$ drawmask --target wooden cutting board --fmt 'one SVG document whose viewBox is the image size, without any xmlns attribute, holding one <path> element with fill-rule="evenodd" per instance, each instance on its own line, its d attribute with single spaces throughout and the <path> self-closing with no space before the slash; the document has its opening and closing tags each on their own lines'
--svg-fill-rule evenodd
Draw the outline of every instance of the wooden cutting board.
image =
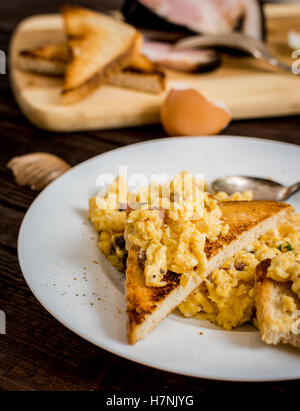
<svg viewBox="0 0 300 411">
<path fill-rule="evenodd" d="M 150 124 L 159 122 L 159 109 L 165 94 L 157 95 L 104 85 L 92 95 L 80 103 L 66 107 L 61 104 L 60 95 L 63 80 L 24 73 L 16 68 L 16 56 L 19 50 L 54 42 L 64 41 L 63 23 L 60 15 L 38 15 L 25 20 L 17 27 L 10 44 L 10 77 L 15 97 L 23 112 L 32 123 L 41 128 L 54 131 L 73 131 L 115 128 Z M 211 73 L 190 75 L 167 71 L 167 87 L 185 84 L 198 89 L 211 100 L 225 102 L 235 119 L 243 119 L 300 113 L 300 76 L 278 71 L 263 63 L 250 58 L 241 58 L 224 56 L 222 67 Z M 266 6 L 268 42 L 273 52 L 284 61 L 292 63 L 291 55 L 292 51 L 287 44 L 287 35 L 290 30 L 300 31 L 300 5 L 293 4 Z"/>
</svg>

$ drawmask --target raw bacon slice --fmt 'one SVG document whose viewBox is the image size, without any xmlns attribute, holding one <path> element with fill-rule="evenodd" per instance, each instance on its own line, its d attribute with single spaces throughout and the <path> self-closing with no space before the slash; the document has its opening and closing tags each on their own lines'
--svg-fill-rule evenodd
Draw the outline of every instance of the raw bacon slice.
<svg viewBox="0 0 300 411">
<path fill-rule="evenodd" d="M 211 70 L 219 66 L 220 62 L 220 57 L 218 53 L 213 50 L 198 50 L 194 49 L 178 50 L 174 50 L 170 44 L 164 42 L 152 41 L 145 41 L 142 48 L 142 54 L 146 56 L 151 61 L 172 69 L 186 72 L 207 71 Z"/>
</svg>

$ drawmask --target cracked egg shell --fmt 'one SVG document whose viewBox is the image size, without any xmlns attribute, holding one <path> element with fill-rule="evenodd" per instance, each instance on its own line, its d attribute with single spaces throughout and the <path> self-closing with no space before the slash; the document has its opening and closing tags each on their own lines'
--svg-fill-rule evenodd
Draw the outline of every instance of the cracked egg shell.
<svg viewBox="0 0 300 411">
<path fill-rule="evenodd" d="M 180 90 L 172 89 L 165 98 L 161 108 L 161 121 L 166 133 L 170 136 L 189 136 L 214 135 L 220 133 L 231 121 L 232 117 L 226 107 L 220 104 L 215 104 L 204 97 L 201 93 L 194 89 L 186 89 Z"/>
</svg>

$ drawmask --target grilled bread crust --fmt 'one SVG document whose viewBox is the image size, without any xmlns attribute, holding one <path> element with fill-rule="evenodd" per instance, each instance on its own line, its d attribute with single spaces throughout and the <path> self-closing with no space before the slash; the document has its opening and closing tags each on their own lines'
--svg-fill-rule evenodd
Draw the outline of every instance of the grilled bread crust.
<svg viewBox="0 0 300 411">
<path fill-rule="evenodd" d="M 127 333 L 129 343 L 133 344 L 144 337 L 181 302 L 201 283 L 200 276 L 195 276 L 190 279 L 186 287 L 180 285 L 180 274 L 167 272 L 163 280 L 168 283 L 163 287 L 146 287 L 143 267 L 139 261 L 139 249 L 135 246 L 129 246 L 126 273 L 126 290 L 128 319 L 127 324 Z M 242 202 L 226 202 L 220 204 L 223 221 L 229 225 L 228 233 L 219 237 L 215 242 L 206 241 L 205 250 L 208 260 L 208 264 L 205 275 L 209 275 L 212 271 L 222 265 L 224 261 L 246 246 L 268 230 L 275 227 L 294 211 L 293 207 L 285 203 L 260 201 Z"/>
<path fill-rule="evenodd" d="M 216 255 L 220 250 L 228 245 L 242 234 L 254 228 L 258 224 L 271 217 L 276 215 L 282 211 L 286 211 L 287 215 L 291 214 L 294 210 L 294 208 L 288 204 L 280 202 L 270 201 L 234 201 L 230 202 L 219 203 L 222 213 L 222 220 L 229 225 L 229 232 L 224 236 L 220 236 L 217 241 L 213 242 L 206 241 L 205 250 L 208 259 Z"/>
</svg>

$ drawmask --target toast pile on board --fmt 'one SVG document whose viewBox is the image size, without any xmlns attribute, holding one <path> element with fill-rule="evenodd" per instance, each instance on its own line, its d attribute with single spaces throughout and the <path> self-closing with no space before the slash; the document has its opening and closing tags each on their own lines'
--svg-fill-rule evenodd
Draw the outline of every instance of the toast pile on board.
<svg viewBox="0 0 300 411">
<path fill-rule="evenodd" d="M 140 260 L 140 250 L 136 245 L 127 244 L 128 254 L 126 274 L 126 290 L 128 319 L 127 324 L 128 341 L 133 344 L 142 339 L 181 302 L 203 281 L 198 275 L 190 277 L 187 284 L 183 287 L 180 283 L 181 274 L 167 271 L 163 279 L 167 284 L 162 287 L 150 287 L 146 285 L 143 265 Z M 229 202 L 221 203 L 222 220 L 230 227 L 226 235 L 220 235 L 214 243 L 206 240 L 205 251 L 208 262 L 204 276 L 208 276 L 213 270 L 219 267 L 229 258 L 269 230 L 275 228 L 295 210 L 290 205 L 278 202 L 253 201 L 251 202 Z"/>
<path fill-rule="evenodd" d="M 18 66 L 22 70 L 37 74 L 64 77 L 64 81 L 62 93 L 62 104 L 73 104 L 82 100 L 103 84 L 108 84 L 120 87 L 124 87 L 154 93 L 159 93 L 165 89 L 165 74 L 145 57 L 140 54 L 142 42 L 142 36 L 134 27 L 112 17 L 77 6 L 66 6 L 61 9 L 67 40 L 67 44 L 48 44 L 34 49 L 20 50 L 18 58 Z"/>
</svg>

